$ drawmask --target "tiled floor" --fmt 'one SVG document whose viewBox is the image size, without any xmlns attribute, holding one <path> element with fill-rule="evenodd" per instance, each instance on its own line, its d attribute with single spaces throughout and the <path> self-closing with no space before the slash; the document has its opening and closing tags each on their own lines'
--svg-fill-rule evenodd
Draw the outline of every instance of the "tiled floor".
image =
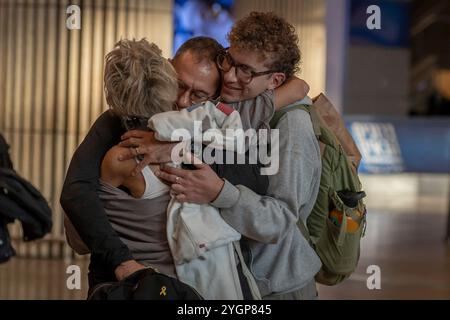
<svg viewBox="0 0 450 320">
<path fill-rule="evenodd" d="M 359 266 L 354 275 L 341 284 L 334 287 L 319 286 L 320 299 L 450 299 L 450 247 L 444 243 L 445 228 L 447 216 L 440 214 L 431 214 L 423 212 L 409 213 L 401 213 L 371 212 L 368 216 L 368 229 L 362 245 L 362 253 Z M 80 266 L 82 278 L 81 285 L 81 290 L 69 290 L 66 285 L 67 278 L 71 275 L 66 274 L 67 266 L 75 263 L 56 260 L 23 259 L 15 258 L 0 266 L 0 299 L 85 299 L 87 290 L 86 273 L 86 263 L 82 261 L 75 262 Z M 366 270 L 369 265 L 378 265 L 381 270 L 381 290 L 369 290 L 366 285 L 368 276 Z"/>
</svg>

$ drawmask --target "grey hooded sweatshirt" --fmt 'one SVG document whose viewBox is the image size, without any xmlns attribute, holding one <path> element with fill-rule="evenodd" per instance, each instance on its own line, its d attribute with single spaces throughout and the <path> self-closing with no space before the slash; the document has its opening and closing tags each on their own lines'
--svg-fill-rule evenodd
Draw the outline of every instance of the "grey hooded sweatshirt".
<svg viewBox="0 0 450 320">
<path fill-rule="evenodd" d="M 299 218 L 305 222 L 313 207 L 318 193 L 321 173 L 321 161 L 319 145 L 314 134 L 309 114 L 302 110 L 293 110 L 283 116 L 275 129 L 279 129 L 279 169 L 277 173 L 269 176 L 269 188 L 266 196 L 259 195 L 242 185 L 234 186 L 226 180 L 223 189 L 212 205 L 221 209 L 222 218 L 244 236 L 249 239 L 248 244 L 251 254 L 250 269 L 256 279 L 263 297 L 271 294 L 286 293 L 302 288 L 312 280 L 321 267 L 321 261 L 297 227 L 297 222 Z M 301 103 L 311 103 L 310 98 L 305 98 Z"/>
</svg>

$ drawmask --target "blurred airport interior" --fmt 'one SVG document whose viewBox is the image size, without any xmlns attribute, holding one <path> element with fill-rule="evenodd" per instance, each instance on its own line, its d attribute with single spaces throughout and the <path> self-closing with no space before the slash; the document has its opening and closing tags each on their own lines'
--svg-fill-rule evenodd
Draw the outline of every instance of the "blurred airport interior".
<svg viewBox="0 0 450 320">
<path fill-rule="evenodd" d="M 363 156 L 360 172 L 367 196 L 368 224 L 358 268 L 349 279 L 334 287 L 319 286 L 320 297 L 326 299 L 450 299 L 450 17 L 450 0 L 173 0 L 0 0 L 0 133 L 8 142 L 15 169 L 41 191 L 53 209 L 53 230 L 43 240 L 23 242 L 21 225 L 17 222 L 8 226 L 17 255 L 0 265 L 0 299 L 85 299 L 87 289 L 87 258 L 76 255 L 66 244 L 59 196 L 66 171 L 72 155 L 94 121 L 107 107 L 103 92 L 103 57 L 120 38 L 146 38 L 156 43 L 168 59 L 184 40 L 196 35 L 209 35 L 227 45 L 226 35 L 233 22 L 253 11 L 273 11 L 294 25 L 299 35 L 302 60 L 299 76 L 309 83 L 312 97 L 324 92 L 342 114 Z M 66 285 L 68 265 L 80 265 L 83 277 L 81 290 L 69 290 Z M 369 289 L 367 283 L 371 266 L 379 266 L 381 273 L 381 289 Z M 66 24 L 75 12 L 67 9 L 72 5 L 79 6 L 80 29 L 69 29 Z M 368 21 L 376 12 L 367 10 L 372 4 L 379 8 L 380 28 L 370 29 Z"/>
</svg>

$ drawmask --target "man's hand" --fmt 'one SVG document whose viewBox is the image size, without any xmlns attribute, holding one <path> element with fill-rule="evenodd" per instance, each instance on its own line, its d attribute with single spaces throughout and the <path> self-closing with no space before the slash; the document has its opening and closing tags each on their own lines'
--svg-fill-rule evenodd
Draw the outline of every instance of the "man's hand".
<svg viewBox="0 0 450 320">
<path fill-rule="evenodd" d="M 159 178 L 171 184 L 171 190 L 174 195 L 175 193 L 176 200 L 180 202 L 187 202 L 199 204 L 206 204 L 215 200 L 223 188 L 224 182 L 209 166 L 203 163 L 194 163 L 196 170 L 187 170 L 164 166 L 156 174 Z"/>
<path fill-rule="evenodd" d="M 141 172 L 144 167 L 151 163 L 155 164 L 158 163 L 163 163 L 171 161 L 171 154 L 172 148 L 178 143 L 164 142 L 160 142 L 154 138 L 154 132 L 134 130 L 126 132 L 121 138 L 123 141 L 119 143 L 119 146 L 129 148 L 117 158 L 121 161 L 134 158 L 139 155 L 144 155 L 144 159 L 138 163 L 132 174 L 133 176 Z"/>
<path fill-rule="evenodd" d="M 131 260 L 121 263 L 115 270 L 115 275 L 119 282 L 120 281 L 137 271 L 146 268 L 145 266 L 139 263 L 135 260 Z"/>
</svg>

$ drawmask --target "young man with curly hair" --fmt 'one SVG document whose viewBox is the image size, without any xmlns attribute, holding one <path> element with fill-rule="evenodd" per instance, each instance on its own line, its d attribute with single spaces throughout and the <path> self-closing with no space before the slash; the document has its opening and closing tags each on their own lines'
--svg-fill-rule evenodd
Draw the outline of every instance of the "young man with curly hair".
<svg viewBox="0 0 450 320">
<path fill-rule="evenodd" d="M 310 117 L 305 111 L 295 110 L 283 116 L 279 121 L 276 128 L 279 132 L 279 169 L 276 174 L 269 176 L 269 187 L 266 196 L 259 195 L 243 185 L 235 185 L 221 178 L 206 165 L 199 165 L 196 170 L 186 170 L 167 168 L 160 174 L 160 178 L 172 183 L 172 191 L 177 194 L 177 200 L 195 203 L 209 203 L 220 209 L 223 219 L 239 232 L 247 239 L 243 244 L 248 254 L 248 263 L 257 282 L 262 295 L 266 299 L 315 299 L 317 295 L 314 277 L 322 265 L 319 258 L 298 229 L 297 223 L 300 218 L 305 222 L 313 207 L 318 193 L 321 170 L 321 162 L 319 145 L 314 134 Z M 223 101 L 230 103 L 240 112 L 244 126 L 246 120 L 267 123 L 273 114 L 275 104 L 279 103 L 272 92 L 296 72 L 300 57 L 297 37 L 294 27 L 281 18 L 272 13 L 260 13 L 254 12 L 236 23 L 229 34 L 230 48 L 220 53 L 217 60 L 219 67 L 222 71 L 222 86 L 220 96 Z M 310 98 L 305 98 L 301 103 L 311 103 Z"/>
</svg>

